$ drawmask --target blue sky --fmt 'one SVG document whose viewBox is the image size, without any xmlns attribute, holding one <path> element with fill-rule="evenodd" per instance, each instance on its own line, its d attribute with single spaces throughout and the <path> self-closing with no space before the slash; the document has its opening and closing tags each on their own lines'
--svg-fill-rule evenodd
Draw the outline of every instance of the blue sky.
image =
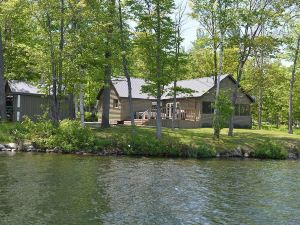
<svg viewBox="0 0 300 225">
<path fill-rule="evenodd" d="M 192 42 L 195 41 L 196 37 L 197 27 L 199 27 L 199 25 L 197 21 L 192 19 L 188 14 L 192 12 L 191 11 L 189 0 L 175 0 L 176 5 L 180 4 L 182 2 L 187 3 L 187 10 L 186 8 L 183 30 L 183 36 L 184 40 L 183 45 L 187 51 L 189 49 L 192 47 Z"/>
</svg>

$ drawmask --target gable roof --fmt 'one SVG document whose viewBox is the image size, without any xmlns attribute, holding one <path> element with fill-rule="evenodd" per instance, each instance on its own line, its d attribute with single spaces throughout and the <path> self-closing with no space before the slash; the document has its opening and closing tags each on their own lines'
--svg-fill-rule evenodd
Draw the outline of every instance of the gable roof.
<svg viewBox="0 0 300 225">
<path fill-rule="evenodd" d="M 200 97 L 214 87 L 214 78 L 212 77 L 205 77 L 201 78 L 186 80 L 182 80 L 177 82 L 177 86 L 183 88 L 190 89 L 194 92 L 192 94 L 180 93 L 178 93 L 177 98 L 196 97 Z M 146 93 L 142 93 L 142 86 L 147 85 L 147 83 L 144 79 L 138 78 L 131 78 L 132 90 L 132 98 L 141 99 L 155 99 L 155 97 L 150 95 Z M 124 78 L 118 78 L 111 81 L 119 97 L 127 98 L 128 96 L 128 89 L 127 80 Z M 166 95 L 168 94 L 164 94 L 161 99 L 169 99 L 173 97 Z M 229 75 L 223 75 L 222 74 L 221 79 L 222 80 L 228 76 Z M 166 88 L 172 88 L 173 84 L 169 84 Z"/>
<path fill-rule="evenodd" d="M 16 94 L 29 94 L 38 95 L 42 95 L 42 94 L 38 87 L 33 85 L 29 83 L 24 81 L 11 80 L 7 82 L 7 84 L 9 88 L 11 93 Z"/>
<path fill-rule="evenodd" d="M 211 89 L 213 88 L 215 84 L 213 75 L 212 77 L 205 77 L 187 80 L 185 80 L 177 81 L 177 86 L 183 88 L 190 89 L 194 92 L 190 94 L 182 93 L 178 93 L 177 98 L 196 97 L 200 97 L 206 93 Z M 165 95 L 164 94 L 163 99 L 167 99 L 174 98 L 166 95 Z M 222 75 L 221 77 L 221 81 L 228 76 L 230 75 Z M 170 84 L 167 88 L 172 88 L 174 84 Z"/>
<path fill-rule="evenodd" d="M 142 93 L 142 86 L 146 85 L 147 84 L 145 80 L 140 78 L 131 78 L 132 94 L 132 98 L 141 99 L 154 99 L 154 97 L 146 93 Z M 124 78 L 117 78 L 113 80 L 112 81 L 113 85 L 115 88 L 119 97 L 122 97 L 127 98 L 128 96 L 128 89 L 127 80 Z"/>
<path fill-rule="evenodd" d="M 177 82 L 177 86 L 186 89 L 190 89 L 194 92 L 190 94 L 184 93 L 178 93 L 177 98 L 201 97 L 215 87 L 214 78 L 213 76 L 211 77 L 205 77 L 193 79 L 186 80 L 182 80 Z M 131 78 L 132 92 L 132 99 L 150 99 L 154 100 L 157 98 L 146 93 L 142 93 L 142 86 L 147 85 L 147 81 L 143 79 L 139 78 Z M 128 98 L 128 89 L 127 80 L 124 78 L 114 78 L 112 82 L 113 87 L 119 97 L 124 98 Z M 221 75 L 221 81 L 225 79 L 225 78 L 229 78 L 232 82 L 236 83 L 236 81 L 231 74 Z M 242 92 L 249 98 L 252 103 L 256 100 L 248 94 L 240 87 L 239 87 Z M 162 99 L 170 99 L 174 98 L 166 93 L 162 97 Z M 98 100 L 103 90 L 102 88 L 97 96 Z M 169 84 L 166 89 L 172 88 L 173 84 Z"/>
</svg>

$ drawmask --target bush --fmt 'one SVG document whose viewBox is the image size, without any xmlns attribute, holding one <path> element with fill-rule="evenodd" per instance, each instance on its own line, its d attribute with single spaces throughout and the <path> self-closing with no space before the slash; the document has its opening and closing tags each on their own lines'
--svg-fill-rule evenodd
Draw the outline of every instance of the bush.
<svg viewBox="0 0 300 225">
<path fill-rule="evenodd" d="M 264 159 L 286 159 L 288 156 L 288 151 L 281 146 L 273 142 L 270 142 L 270 141 L 263 144 L 259 145 L 256 149 L 254 153 L 254 157 Z"/>
<path fill-rule="evenodd" d="M 128 155 L 132 155 L 170 157 L 197 158 L 204 158 L 213 157 L 217 154 L 214 149 L 207 145 L 196 146 L 191 144 L 185 144 L 172 137 L 164 137 L 163 139 L 159 140 L 152 136 L 147 136 L 135 135 L 137 136 L 123 135 L 119 136 L 115 135 L 109 138 L 96 138 L 96 136 L 91 129 L 81 127 L 80 121 L 65 120 L 61 121 L 58 126 L 54 126 L 49 120 L 41 120 L 35 123 L 27 118 L 21 123 L 20 123 L 14 131 L 14 135 L 16 139 L 22 142 L 29 140 L 34 144 L 36 148 L 43 149 L 52 149 L 56 148 L 65 152 L 83 151 L 85 152 L 108 151 L 108 152 Z"/>
<path fill-rule="evenodd" d="M 45 149 L 57 148 L 65 152 L 69 152 L 77 150 L 89 151 L 93 151 L 96 141 L 95 137 L 90 129 L 81 127 L 80 121 L 62 120 L 58 126 L 54 126 L 50 120 L 40 120 L 36 122 L 31 121 L 29 118 L 25 118 L 23 122 L 18 124 L 16 128 L 12 131 L 14 135 L 16 143 L 24 142 L 26 140 L 30 140 L 36 148 Z"/>
<path fill-rule="evenodd" d="M 133 139 L 128 139 L 118 140 L 118 143 L 123 143 L 123 148 L 124 154 L 129 155 L 136 155 L 159 156 L 177 157 L 192 158 L 206 158 L 215 156 L 215 150 L 208 146 L 204 145 L 199 147 L 191 145 L 184 144 L 173 138 L 168 138 L 166 137 L 160 140 L 159 140 L 154 137 L 148 137 L 138 136 Z"/>
<path fill-rule="evenodd" d="M 78 150 L 87 151 L 93 151 L 95 144 L 95 138 L 92 132 L 89 128 L 83 128 L 80 123 L 79 121 L 74 121 L 66 119 L 66 120 L 61 121 L 55 135 L 52 140 L 52 146 L 54 146 L 67 152 L 72 151 Z"/>
</svg>

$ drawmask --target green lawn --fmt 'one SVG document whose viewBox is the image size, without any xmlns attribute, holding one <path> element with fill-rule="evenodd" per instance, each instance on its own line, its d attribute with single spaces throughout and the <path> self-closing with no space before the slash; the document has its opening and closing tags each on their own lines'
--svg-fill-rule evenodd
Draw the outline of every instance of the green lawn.
<svg viewBox="0 0 300 225">
<path fill-rule="evenodd" d="M 0 143 L 7 143 L 12 141 L 12 136 L 10 134 L 10 130 L 14 128 L 15 126 L 15 124 L 13 123 L 0 123 Z"/>
<path fill-rule="evenodd" d="M 255 149 L 259 145 L 264 143 L 268 141 L 273 141 L 284 147 L 289 148 L 294 146 L 298 149 L 300 149 L 300 135 L 298 134 L 289 135 L 286 130 L 282 131 L 278 129 L 268 130 L 234 129 L 234 137 L 228 137 L 227 134 L 228 129 L 223 129 L 221 134 L 221 138 L 217 140 L 213 138 L 213 132 L 212 128 L 186 129 L 177 129 L 173 132 L 171 129 L 163 128 L 163 135 L 167 137 L 175 137 L 179 140 L 184 143 L 196 145 L 198 146 L 203 144 L 207 144 L 211 146 L 214 146 L 217 151 L 229 151 L 235 149 L 239 146 L 245 148 L 251 149 Z M 124 137 L 131 135 L 131 127 L 113 127 L 105 130 L 99 129 L 95 130 L 97 136 L 101 138 L 110 137 L 116 135 L 119 137 L 123 136 Z M 142 136 L 155 136 L 155 128 L 137 127 L 135 131 L 135 135 Z"/>
<path fill-rule="evenodd" d="M 213 132 L 212 128 L 189 129 L 177 129 L 173 132 L 171 129 L 163 128 L 163 137 L 174 137 L 182 143 L 191 144 L 195 146 L 199 146 L 206 144 L 213 147 L 219 152 L 226 151 L 230 151 L 235 149 L 239 146 L 246 149 L 254 150 L 257 146 L 270 140 L 277 143 L 282 146 L 289 149 L 294 148 L 300 150 L 300 139 L 299 130 L 295 130 L 295 134 L 291 135 L 287 134 L 286 128 L 282 127 L 279 129 L 274 128 L 267 130 L 234 129 L 235 136 L 231 137 L 227 137 L 227 129 L 223 129 L 219 140 L 214 139 L 212 134 Z M 95 129 L 94 131 L 96 136 L 103 139 L 115 136 L 126 138 L 130 137 L 132 133 L 131 127 L 121 126 L 117 126 L 106 129 Z M 15 123 L 0 123 L 0 143 L 4 143 L 11 142 L 13 139 L 9 131 L 15 127 Z M 155 128 L 140 127 L 136 127 L 134 133 L 135 136 L 141 136 L 142 138 L 153 137 L 155 136 Z"/>
</svg>

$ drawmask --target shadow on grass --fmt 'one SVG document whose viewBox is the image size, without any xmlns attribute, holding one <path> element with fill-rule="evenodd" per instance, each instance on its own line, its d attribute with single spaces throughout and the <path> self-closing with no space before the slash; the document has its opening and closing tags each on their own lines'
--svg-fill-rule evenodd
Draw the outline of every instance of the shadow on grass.
<svg viewBox="0 0 300 225">
<path fill-rule="evenodd" d="M 251 149 L 255 149 L 259 145 L 263 144 L 270 141 L 275 142 L 285 147 L 295 146 L 295 148 L 300 149 L 300 136 L 296 135 L 289 135 L 283 132 L 279 131 L 258 130 L 254 130 L 236 129 L 233 137 L 227 136 L 227 129 L 224 129 L 219 140 L 213 138 L 213 132 L 212 128 L 186 129 L 178 129 L 172 130 L 167 128 L 163 128 L 163 138 L 172 138 L 186 144 L 198 146 L 204 145 L 208 145 L 213 146 L 216 150 L 221 151 L 233 150 L 239 146 L 242 146 Z M 155 128 L 145 127 L 135 127 L 133 128 L 129 126 L 117 126 L 106 129 L 96 129 L 96 135 L 101 138 L 107 138 L 115 136 L 127 138 L 133 137 L 147 137 L 151 138 L 155 137 Z"/>
</svg>

